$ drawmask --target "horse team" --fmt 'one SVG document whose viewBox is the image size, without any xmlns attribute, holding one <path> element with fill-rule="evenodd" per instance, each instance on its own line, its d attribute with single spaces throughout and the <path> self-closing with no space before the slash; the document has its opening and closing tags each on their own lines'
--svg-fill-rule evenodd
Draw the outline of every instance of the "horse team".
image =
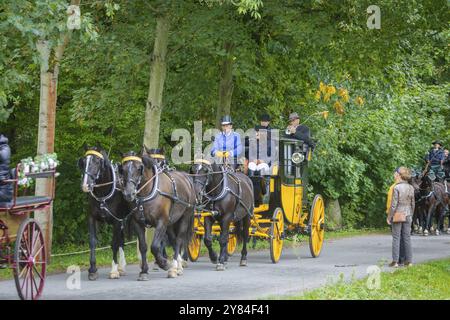
<svg viewBox="0 0 450 320">
<path fill-rule="evenodd" d="M 447 232 L 444 228 L 444 219 L 449 210 L 450 200 L 450 186 L 445 178 L 437 181 L 435 175 L 429 170 L 425 171 L 425 172 L 413 171 L 411 184 L 413 185 L 415 192 L 415 198 L 416 204 L 413 218 L 412 231 L 426 236 L 432 233 L 433 229 L 437 236 L 442 232 L 450 233 L 450 215 Z M 433 219 L 436 224 L 434 228 L 433 227 Z"/>
<path fill-rule="evenodd" d="M 189 173 L 169 168 L 159 150 L 148 150 L 145 146 L 140 153 L 131 152 L 122 155 L 121 164 L 113 164 L 104 149 L 99 146 L 89 147 L 85 146 L 85 155 L 77 162 L 82 173 L 81 190 L 88 194 L 89 210 L 88 222 L 89 226 L 90 259 L 89 280 L 98 279 L 95 251 L 97 243 L 97 223 L 110 223 L 113 227 L 112 250 L 113 255 L 112 268 L 108 278 L 116 279 L 125 274 L 126 263 L 124 253 L 125 236 L 133 231 L 137 234 L 139 251 L 141 256 L 141 269 L 138 281 L 149 281 L 147 257 L 147 245 L 145 239 L 145 229 L 149 227 L 156 228 L 150 248 L 156 264 L 159 268 L 168 271 L 168 278 L 174 278 L 183 274 L 183 268 L 187 262 L 187 247 L 193 234 L 194 213 L 197 208 L 210 208 L 221 228 L 219 257 L 212 248 L 212 232 L 213 218 L 205 219 L 205 243 L 212 263 L 216 264 L 216 270 L 223 271 L 228 258 L 227 249 L 230 223 L 234 223 L 238 239 L 243 243 L 240 265 L 247 266 L 247 251 L 246 247 L 249 237 L 250 218 L 253 212 L 253 186 L 251 180 L 244 174 L 230 169 L 225 165 L 212 164 L 205 160 L 199 160 L 194 162 Z M 173 259 L 169 262 L 166 250 L 167 245 L 173 248 Z"/>
</svg>

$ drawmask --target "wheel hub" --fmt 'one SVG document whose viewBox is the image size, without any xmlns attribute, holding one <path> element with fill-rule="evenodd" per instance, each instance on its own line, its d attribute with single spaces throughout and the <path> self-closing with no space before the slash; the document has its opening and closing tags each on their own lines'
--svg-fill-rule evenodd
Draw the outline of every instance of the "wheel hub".
<svg viewBox="0 0 450 320">
<path fill-rule="evenodd" d="M 35 260 L 33 256 L 29 256 L 27 260 L 27 264 L 30 268 L 31 267 L 34 265 L 35 261 Z"/>
</svg>

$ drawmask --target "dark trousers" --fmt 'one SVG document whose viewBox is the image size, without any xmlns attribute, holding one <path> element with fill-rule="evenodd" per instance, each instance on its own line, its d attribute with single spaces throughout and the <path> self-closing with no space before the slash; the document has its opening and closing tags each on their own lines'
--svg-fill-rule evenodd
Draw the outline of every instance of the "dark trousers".
<svg viewBox="0 0 450 320">
<path fill-rule="evenodd" d="M 13 190 L 12 185 L 8 184 L 6 185 L 0 185 L 0 202 L 10 202 L 12 199 L 13 194 Z"/>
</svg>

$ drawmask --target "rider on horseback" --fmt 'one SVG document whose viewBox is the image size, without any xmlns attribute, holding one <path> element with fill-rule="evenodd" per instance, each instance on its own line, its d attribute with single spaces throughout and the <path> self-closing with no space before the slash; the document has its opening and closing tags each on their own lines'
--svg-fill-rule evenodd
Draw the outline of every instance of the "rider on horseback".
<svg viewBox="0 0 450 320">
<path fill-rule="evenodd" d="M 430 170 L 434 172 L 434 173 L 438 178 L 443 179 L 444 177 L 443 167 L 444 161 L 444 152 L 442 148 L 442 144 L 441 141 L 437 140 L 432 142 L 434 146 L 428 153 L 425 160 L 427 161 L 427 168 L 429 167 Z"/>
</svg>

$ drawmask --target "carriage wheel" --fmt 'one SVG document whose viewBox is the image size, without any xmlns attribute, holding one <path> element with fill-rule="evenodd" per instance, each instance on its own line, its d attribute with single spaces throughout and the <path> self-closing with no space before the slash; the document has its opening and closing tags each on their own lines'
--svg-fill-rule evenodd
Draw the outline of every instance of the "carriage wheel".
<svg viewBox="0 0 450 320">
<path fill-rule="evenodd" d="M 276 208 L 273 215 L 273 219 L 270 230 L 270 253 L 271 259 L 273 263 L 277 263 L 281 256 L 283 244 L 284 220 L 283 213 L 280 208 Z"/>
<path fill-rule="evenodd" d="M 202 238 L 200 235 L 194 234 L 188 246 L 188 256 L 190 261 L 193 262 L 197 261 L 200 254 L 201 244 Z"/>
<path fill-rule="evenodd" d="M 231 234 L 230 232 L 229 236 L 227 248 L 227 252 L 229 256 L 233 255 L 234 251 L 235 252 L 237 245 L 237 235 L 235 234 Z"/>
<path fill-rule="evenodd" d="M 311 254 L 314 258 L 319 256 L 321 251 L 324 239 L 324 220 L 325 210 L 324 201 L 321 195 L 316 195 L 313 201 L 311 209 L 309 221 L 310 229 L 310 234 L 309 245 Z"/>
<path fill-rule="evenodd" d="M 15 246 L 13 269 L 14 273 L 15 282 L 19 297 L 23 300 L 37 300 L 41 296 L 44 286 L 46 270 L 46 252 L 44 238 L 43 234 L 39 225 L 34 219 L 27 219 L 22 222 L 18 231 Z"/>
</svg>

